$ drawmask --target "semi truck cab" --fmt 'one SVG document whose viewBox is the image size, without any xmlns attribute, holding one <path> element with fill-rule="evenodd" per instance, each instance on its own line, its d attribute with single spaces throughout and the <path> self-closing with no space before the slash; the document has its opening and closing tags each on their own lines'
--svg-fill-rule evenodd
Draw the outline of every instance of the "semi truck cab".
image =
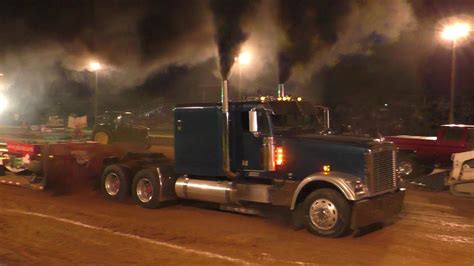
<svg viewBox="0 0 474 266">
<path fill-rule="evenodd" d="M 222 104 L 191 104 L 177 106 L 174 111 L 174 137 L 175 159 L 174 164 L 164 158 L 146 159 L 128 159 L 115 162 L 106 168 L 102 177 L 102 188 L 108 198 L 121 199 L 130 190 L 136 202 L 143 207 L 151 208 L 160 207 L 164 201 L 175 199 L 187 199 L 218 203 L 222 209 L 248 213 L 263 206 L 278 206 L 288 208 L 291 212 L 295 226 L 307 228 L 311 233 L 326 237 L 339 237 L 354 229 L 391 218 L 401 211 L 404 193 L 401 188 L 396 169 L 396 150 L 392 143 L 372 139 L 319 134 L 323 125 L 319 123 L 315 107 L 307 102 L 295 100 L 275 100 L 264 98 L 257 100 L 230 103 L 228 113 L 222 111 Z"/>
</svg>

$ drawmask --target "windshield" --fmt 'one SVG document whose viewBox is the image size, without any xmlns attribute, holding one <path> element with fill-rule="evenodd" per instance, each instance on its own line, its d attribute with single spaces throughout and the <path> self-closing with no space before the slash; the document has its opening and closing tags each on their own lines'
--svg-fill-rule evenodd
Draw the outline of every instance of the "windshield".
<svg viewBox="0 0 474 266">
<path fill-rule="evenodd" d="M 299 131 L 314 131 L 323 129 L 323 114 L 309 103 L 307 102 L 270 102 L 272 113 L 270 113 L 270 117 L 274 131 L 276 132 Z"/>
</svg>

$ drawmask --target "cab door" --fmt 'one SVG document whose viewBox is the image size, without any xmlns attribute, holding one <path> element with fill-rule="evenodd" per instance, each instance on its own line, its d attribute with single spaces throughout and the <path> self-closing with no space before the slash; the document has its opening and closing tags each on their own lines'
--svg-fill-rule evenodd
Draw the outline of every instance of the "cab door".
<svg viewBox="0 0 474 266">
<path fill-rule="evenodd" d="M 441 162 L 451 161 L 451 155 L 454 153 L 462 152 L 467 150 L 467 129 L 460 127 L 445 127 L 441 135 L 437 140 L 438 143 L 437 148 L 438 149 L 437 154 L 437 160 Z"/>
<path fill-rule="evenodd" d="M 257 116 L 258 132 L 250 132 L 249 127 L 249 112 L 241 112 L 242 130 L 241 145 L 240 149 L 241 153 L 241 157 L 240 166 L 243 171 L 263 171 L 264 169 L 263 154 L 264 138 L 271 135 L 269 120 L 266 110 L 262 109 L 257 111 Z"/>
<path fill-rule="evenodd" d="M 474 128 L 469 128 L 467 131 L 468 135 L 467 144 L 467 149 L 470 150 L 474 150 Z"/>
</svg>

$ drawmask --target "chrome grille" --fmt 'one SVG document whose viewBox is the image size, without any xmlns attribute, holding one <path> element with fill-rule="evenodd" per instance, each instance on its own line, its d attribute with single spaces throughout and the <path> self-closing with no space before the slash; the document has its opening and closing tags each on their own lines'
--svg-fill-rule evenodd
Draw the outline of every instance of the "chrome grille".
<svg viewBox="0 0 474 266">
<path fill-rule="evenodd" d="M 396 186 L 396 151 L 392 145 L 382 145 L 384 146 L 374 147 L 371 151 L 367 156 L 366 160 L 366 164 L 367 176 L 368 180 L 367 184 L 372 195 L 376 194 L 380 194 L 389 191 L 393 190 Z"/>
</svg>

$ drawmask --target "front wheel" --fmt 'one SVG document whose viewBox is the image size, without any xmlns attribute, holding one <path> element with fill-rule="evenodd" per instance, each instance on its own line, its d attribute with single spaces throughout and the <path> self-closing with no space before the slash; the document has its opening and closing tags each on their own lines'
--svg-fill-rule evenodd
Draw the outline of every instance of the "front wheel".
<svg viewBox="0 0 474 266">
<path fill-rule="evenodd" d="M 398 164 L 398 169 L 403 178 L 407 180 L 412 180 L 417 177 L 420 173 L 420 165 L 416 159 L 414 155 L 402 155 L 399 157 Z"/>
<path fill-rule="evenodd" d="M 313 192 L 303 201 L 304 223 L 308 231 L 316 235 L 324 237 L 329 237 L 333 238 L 342 236 L 349 232 L 351 221 L 351 208 L 347 200 L 339 192 L 332 189 L 325 188 L 316 190 Z"/>
<path fill-rule="evenodd" d="M 97 131 L 93 133 L 93 141 L 95 141 L 99 143 L 100 144 L 108 144 L 111 142 L 111 138 L 109 132 L 100 130 L 102 131 Z"/>
</svg>

